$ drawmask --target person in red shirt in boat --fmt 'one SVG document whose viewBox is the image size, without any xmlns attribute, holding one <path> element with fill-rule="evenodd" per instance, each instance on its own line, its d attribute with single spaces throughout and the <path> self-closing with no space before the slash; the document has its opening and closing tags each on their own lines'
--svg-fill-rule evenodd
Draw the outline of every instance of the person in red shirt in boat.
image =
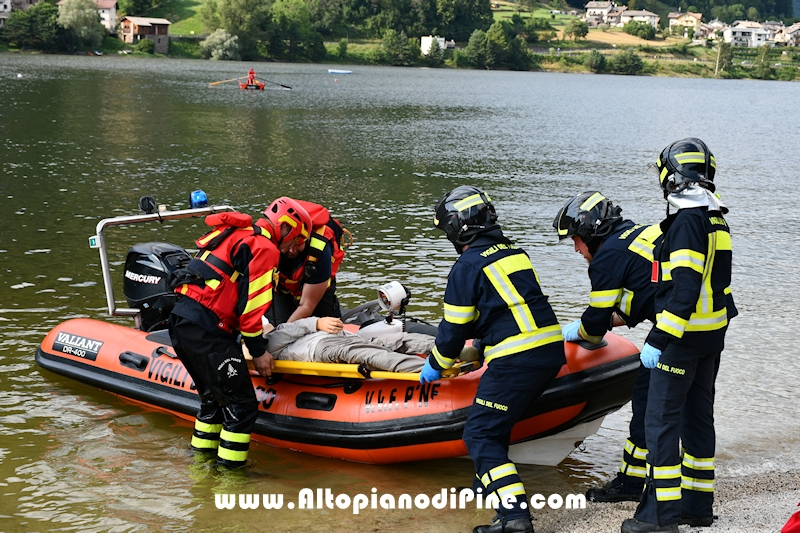
<svg viewBox="0 0 800 533">
<path fill-rule="evenodd" d="M 345 254 L 344 234 L 349 234 L 337 219 L 333 218 L 325 207 L 311 202 L 281 198 L 276 203 L 282 200 L 295 202 L 309 214 L 312 224 L 312 230 L 310 238 L 297 246 L 292 247 L 287 251 L 282 251 L 278 269 L 279 281 L 273 304 L 268 316 L 272 323 L 281 324 L 298 320 L 312 316 L 341 318 L 340 305 L 335 293 L 336 285 L 336 274 Z M 257 224 L 275 224 L 280 215 L 267 209 L 267 220 L 259 220 Z"/>
<path fill-rule="evenodd" d="M 248 74 L 247 84 L 250 85 L 254 85 L 257 83 L 256 78 L 256 73 L 253 68 L 250 68 Z"/>
</svg>

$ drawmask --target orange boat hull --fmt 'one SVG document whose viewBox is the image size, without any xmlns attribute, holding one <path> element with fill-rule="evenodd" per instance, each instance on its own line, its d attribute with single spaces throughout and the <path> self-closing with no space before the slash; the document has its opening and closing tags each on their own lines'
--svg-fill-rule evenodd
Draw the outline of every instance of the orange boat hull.
<svg viewBox="0 0 800 533">
<path fill-rule="evenodd" d="M 276 446 L 316 455 L 369 463 L 392 463 L 463 456 L 467 454 L 461 435 L 483 368 L 458 377 L 424 385 L 410 381 L 386 379 L 354 379 L 282 374 L 266 379 L 252 373 L 252 381 L 259 403 L 259 415 L 252 439 Z M 91 319 L 71 319 L 57 326 L 45 338 L 36 353 L 37 364 L 48 370 L 192 420 L 199 407 L 199 400 L 191 378 L 172 350 L 166 331 L 152 333 Z M 545 394 L 528 408 L 512 432 L 512 444 L 546 437 L 598 418 L 621 407 L 629 400 L 639 364 L 638 351 L 633 344 L 619 336 L 607 334 L 605 347 L 590 351 L 574 343 L 566 343 L 568 362 Z"/>
</svg>

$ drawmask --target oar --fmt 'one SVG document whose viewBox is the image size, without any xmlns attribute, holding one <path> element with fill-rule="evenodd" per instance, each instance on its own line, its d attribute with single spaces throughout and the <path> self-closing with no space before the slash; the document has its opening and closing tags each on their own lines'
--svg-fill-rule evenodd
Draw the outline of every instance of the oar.
<svg viewBox="0 0 800 533">
<path fill-rule="evenodd" d="M 264 82 L 269 83 L 275 85 L 277 85 L 283 88 L 291 90 L 292 88 L 289 86 L 281 84 L 264 79 L 260 79 L 258 80 Z"/>
<path fill-rule="evenodd" d="M 226 83 L 238 80 L 240 78 L 233 78 L 233 79 L 218 81 L 209 83 L 209 86 L 214 86 L 220 84 Z"/>
</svg>

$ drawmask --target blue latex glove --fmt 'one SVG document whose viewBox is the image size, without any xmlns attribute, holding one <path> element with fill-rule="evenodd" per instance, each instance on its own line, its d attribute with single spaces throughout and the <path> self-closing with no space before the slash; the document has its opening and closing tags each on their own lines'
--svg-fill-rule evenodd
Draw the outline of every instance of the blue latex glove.
<svg viewBox="0 0 800 533">
<path fill-rule="evenodd" d="M 579 329 L 581 325 L 581 320 L 579 319 L 567 325 L 562 327 L 562 334 L 565 341 L 572 342 L 576 342 L 582 340 L 579 334 Z"/>
<path fill-rule="evenodd" d="M 662 351 L 652 346 L 645 342 L 640 354 L 640 358 L 642 363 L 646 368 L 650 369 L 654 368 L 657 364 L 659 360 Z"/>
<path fill-rule="evenodd" d="M 426 359 L 425 365 L 420 372 L 420 383 L 428 383 L 439 380 L 441 377 L 441 371 L 433 368 L 430 363 L 430 359 Z"/>
</svg>

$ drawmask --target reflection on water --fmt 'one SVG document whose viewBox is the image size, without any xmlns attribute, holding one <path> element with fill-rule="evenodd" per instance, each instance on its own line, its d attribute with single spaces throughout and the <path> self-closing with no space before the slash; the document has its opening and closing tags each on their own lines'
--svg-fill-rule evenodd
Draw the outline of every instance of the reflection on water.
<svg viewBox="0 0 800 533">
<path fill-rule="evenodd" d="M 800 365 L 795 340 L 797 238 L 790 147 L 798 145 L 798 108 L 777 103 L 796 101 L 800 85 L 792 83 L 354 67 L 352 76 L 332 77 L 319 65 L 264 65 L 264 77 L 294 87 L 255 94 L 224 85 L 209 89 L 208 82 L 241 75 L 247 68 L 241 63 L 1 54 L 0 59 L 0 193 L 0 264 L 4 299 L 0 307 L 0 465 L 1 531 L 339 531 L 352 518 L 358 531 L 460 531 L 492 517 L 490 512 L 470 510 L 366 511 L 356 517 L 344 510 L 216 510 L 214 493 L 296 494 L 303 488 L 329 488 L 335 493 L 434 493 L 470 484 L 473 468 L 467 459 L 376 467 L 317 458 L 255 444 L 250 468 L 243 474 L 225 474 L 187 452 L 189 424 L 38 369 L 32 359 L 37 345 L 52 326 L 72 316 L 107 319 L 97 253 L 86 245 L 100 218 L 135 213 L 138 198 L 148 193 L 171 208 L 185 208 L 190 190 L 202 187 L 216 204 L 230 204 L 256 216 L 276 196 L 294 196 L 324 203 L 357 238 L 339 274 L 340 297 L 347 307 L 373 297 L 375 286 L 396 278 L 412 290 L 411 312 L 422 319 L 438 320 L 446 276 L 456 256 L 451 246 L 431 225 L 433 204 L 447 190 L 465 182 L 485 188 L 492 195 L 507 233 L 529 252 L 560 320 L 577 319 L 589 291 L 585 262 L 569 245 L 558 245 L 550 222 L 567 198 L 582 190 L 601 189 L 636 222 L 657 222 L 666 210 L 657 185 L 643 171 L 667 143 L 692 134 L 704 138 L 717 156 L 719 193 L 729 206 L 734 248 L 734 294 L 741 313 L 730 328 L 717 388 L 718 467 L 720 476 L 798 467 L 799 450 L 796 381 Z M 529 493 L 576 493 L 614 472 L 627 431 L 628 409 L 608 416 L 601 429 L 557 468 L 520 467 Z M 109 229 L 111 263 L 121 301 L 121 268 L 130 245 L 155 239 L 189 246 L 205 230 L 201 220 Z M 646 328 L 622 333 L 641 345 Z"/>
</svg>

